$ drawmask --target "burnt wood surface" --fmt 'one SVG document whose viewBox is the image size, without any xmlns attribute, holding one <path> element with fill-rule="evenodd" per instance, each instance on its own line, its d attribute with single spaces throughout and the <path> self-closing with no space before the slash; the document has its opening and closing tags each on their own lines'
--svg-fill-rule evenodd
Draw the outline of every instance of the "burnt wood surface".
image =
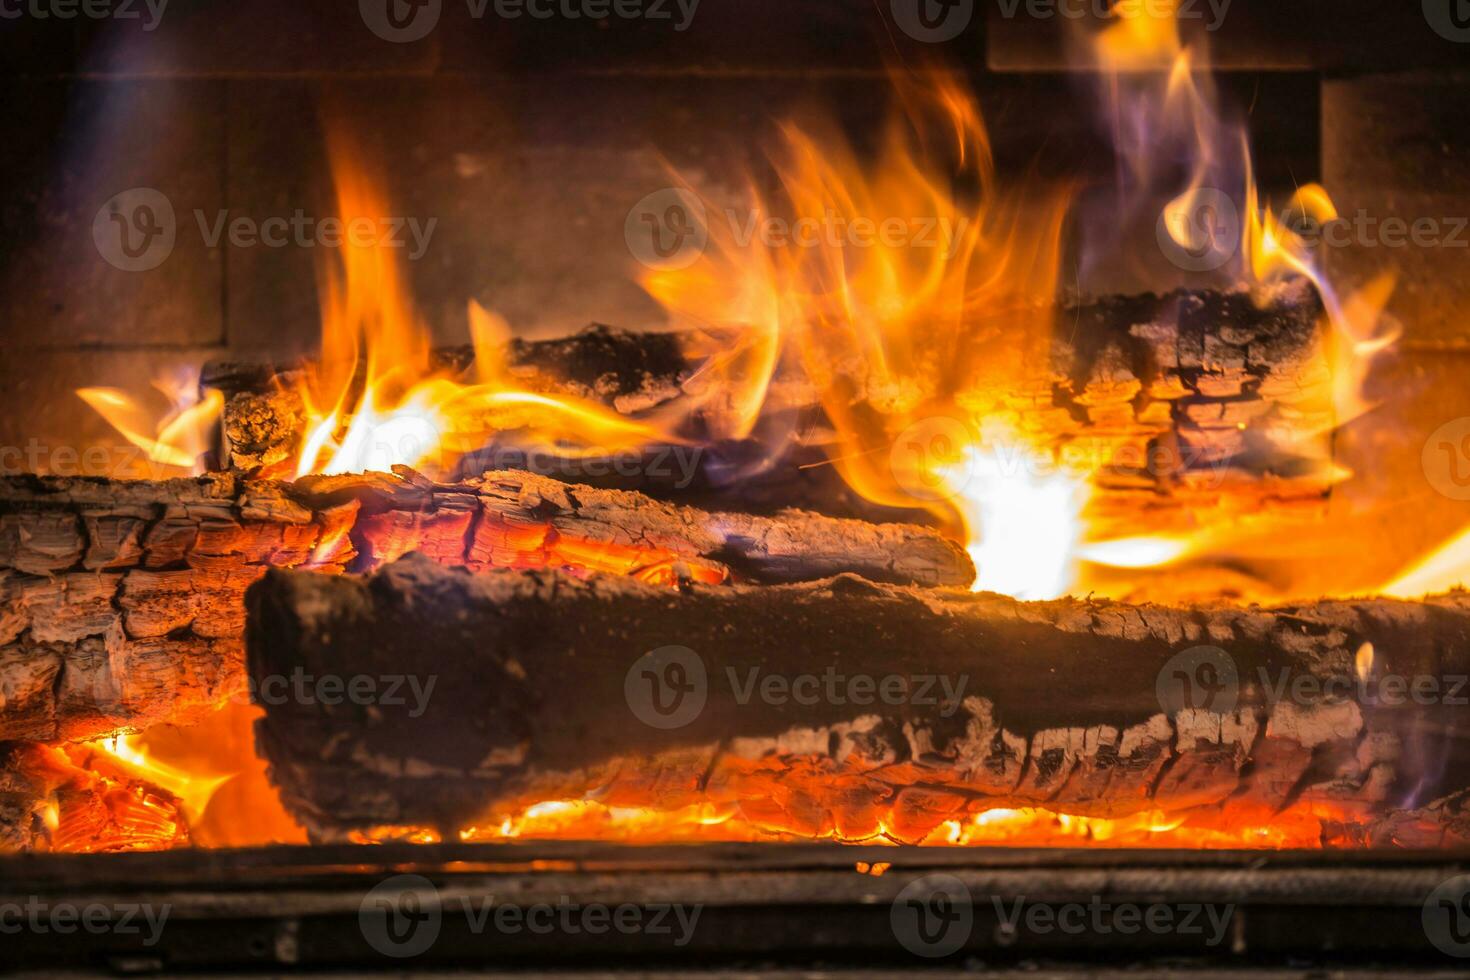
<svg viewBox="0 0 1470 980">
<path fill-rule="evenodd" d="M 1416 788 L 1421 801 L 1465 785 L 1456 727 L 1464 709 L 1389 706 L 1358 694 L 1358 653 L 1369 642 L 1380 652 L 1375 670 L 1446 679 L 1470 673 L 1470 597 L 1323 603 L 1271 610 L 1222 606 L 1181 609 L 1071 600 L 1030 604 L 998 596 L 881 586 L 852 576 L 792 586 L 661 589 L 623 578 L 580 580 L 548 572 L 467 574 L 412 555 L 361 581 L 273 571 L 248 592 L 247 645 L 251 675 L 408 675 L 435 686 L 415 717 L 408 707 L 270 703 L 256 737 L 289 810 L 322 839 L 382 825 L 427 825 L 452 834 L 508 800 L 591 799 L 614 805 L 678 807 L 716 798 L 796 833 L 866 840 L 880 819 L 897 840 L 921 839 L 945 819 L 982 807 L 1044 805 L 1066 813 L 1103 816 L 1230 805 L 1236 813 L 1267 818 L 1286 805 L 1315 798 L 1367 819 L 1398 807 Z M 1201 644 L 1226 649 L 1238 676 L 1234 699 L 1167 706 L 1157 691 L 1174 655 Z M 842 697 L 765 697 L 767 678 L 903 678 L 891 704 L 846 685 Z M 1276 684 L 1338 684 L 1331 698 L 1272 697 Z M 677 711 L 680 686 L 703 703 L 693 715 L 649 713 L 648 696 Z M 1208 684 L 1214 679 L 1186 663 L 1186 674 Z M 946 677 L 961 703 L 940 696 Z M 1427 772 L 1433 786 L 1412 785 Z"/>
<path fill-rule="evenodd" d="M 204 478 L 151 482 L 52 477 L 0 477 L 0 691 L 0 740 L 79 741 L 165 722 L 188 722 L 243 691 L 243 591 L 271 564 L 339 569 L 351 555 L 351 542 L 343 534 L 355 514 L 357 504 L 311 509 L 288 496 L 279 484 L 248 484 L 223 474 Z"/>
</svg>

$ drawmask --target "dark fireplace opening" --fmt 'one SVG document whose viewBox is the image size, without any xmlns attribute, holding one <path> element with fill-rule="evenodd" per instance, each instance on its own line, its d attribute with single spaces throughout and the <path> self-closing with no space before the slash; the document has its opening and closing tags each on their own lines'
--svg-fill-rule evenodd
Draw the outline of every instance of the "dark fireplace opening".
<svg viewBox="0 0 1470 980">
<path fill-rule="evenodd" d="M 9 85 L 0 279 L 0 941 L 20 970 L 436 969 L 718 971 L 953 969 L 1434 975 L 1470 956 L 1470 620 L 1464 263 L 1470 232 L 1463 111 L 1470 27 L 1451 3 L 1067 2 L 676 0 L 371 0 L 325 4 L 27 0 L 0 8 L 0 69 Z"/>
</svg>

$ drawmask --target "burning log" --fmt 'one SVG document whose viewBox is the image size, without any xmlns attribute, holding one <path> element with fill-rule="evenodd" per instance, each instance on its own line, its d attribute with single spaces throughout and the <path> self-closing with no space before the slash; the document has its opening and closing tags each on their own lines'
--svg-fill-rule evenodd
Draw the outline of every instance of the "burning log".
<svg viewBox="0 0 1470 980">
<path fill-rule="evenodd" d="M 682 355 L 678 338 L 669 334 L 632 334 L 595 325 L 574 337 L 547 341 L 512 340 L 505 354 L 505 362 L 518 383 L 533 391 L 599 401 L 626 415 L 648 410 L 676 397 L 692 368 Z M 305 366 L 218 362 L 207 365 L 200 382 L 227 395 L 224 425 L 230 467 L 249 473 L 280 464 L 295 454 L 306 422 L 294 383 Z M 462 347 L 439 350 L 436 357 L 445 369 L 462 370 L 473 364 L 474 349 Z"/>
<path fill-rule="evenodd" d="M 329 705 L 310 698 L 268 703 L 256 739 L 289 810 L 320 838 L 342 837 L 384 826 L 429 826 L 449 834 L 541 800 L 590 800 L 612 807 L 732 806 L 757 826 L 810 836 L 923 840 L 946 820 L 998 807 L 1047 807 L 1057 812 L 1114 818 L 1154 811 L 1269 816 L 1299 805 L 1373 817 L 1394 809 L 1404 772 L 1463 777 L 1465 760 L 1425 760 L 1453 745 L 1454 709 L 1399 711 L 1359 695 L 1364 643 L 1389 653 L 1375 669 L 1447 679 L 1470 673 L 1470 597 L 1455 595 L 1414 603 L 1391 601 L 1329 602 L 1273 610 L 1219 606 L 1187 610 L 1072 600 L 1029 604 L 998 596 L 881 586 L 850 575 L 798 586 L 664 589 L 627 579 L 576 580 L 554 572 L 467 574 L 410 555 L 364 581 L 273 571 L 249 590 L 247 644 L 252 676 L 408 676 L 429 692 L 420 704 Z M 1204 701 L 1165 712 L 1159 693 L 1165 684 Z M 1303 684 L 1332 696 L 1296 701 Z"/>
<path fill-rule="evenodd" d="M 1116 497 L 1118 513 L 1175 516 L 1234 492 L 1251 496 L 1251 509 L 1318 503 L 1327 489 L 1323 468 L 1307 466 L 1299 456 L 1314 434 L 1331 429 L 1330 375 L 1318 341 L 1319 300 L 1306 283 L 1292 283 L 1264 297 L 1237 292 L 1190 292 L 1092 299 L 1060 307 L 1050 357 L 1029 375 L 982 383 L 960 393 L 959 404 L 981 415 L 1016 419 L 1021 432 L 1042 448 L 1090 442 L 1105 497 Z M 766 410 L 800 416 L 808 443 L 788 449 L 776 465 L 754 466 L 751 459 L 769 462 L 771 447 L 744 443 L 715 445 L 700 454 L 692 474 L 648 465 L 632 475 L 561 460 L 554 471 L 583 482 L 722 508 L 738 493 L 740 510 L 760 509 L 768 502 L 854 516 L 893 518 L 843 491 L 830 467 L 810 466 L 822 460 L 820 393 L 792 370 L 784 370 L 768 389 Z M 597 327 L 562 341 L 512 344 L 507 357 L 516 383 L 534 391 L 594 399 L 632 419 L 687 394 L 703 396 L 706 382 L 680 352 L 695 346 L 688 336 L 628 333 Z M 304 422 L 291 368 L 278 375 L 267 365 L 211 365 L 203 382 L 225 392 L 224 426 L 229 466 L 249 474 L 290 460 L 302 440 Z M 830 365 L 853 403 L 876 417 L 906 417 L 913 394 L 870 383 L 866 363 Z M 691 439 L 707 430 L 720 431 L 721 399 L 700 398 L 703 407 L 690 422 Z M 516 452 L 495 445 L 471 458 L 470 470 L 520 465 Z M 446 366 L 466 367 L 474 353 L 461 349 L 442 353 Z M 672 447 L 649 447 L 649 458 L 664 458 Z"/>
<path fill-rule="evenodd" d="M 714 513 L 666 504 L 640 494 L 569 484 L 523 471 L 497 471 L 453 484 L 431 482 L 406 467 L 396 467 L 394 475 L 304 477 L 289 490 L 311 506 L 359 506 L 351 535 L 358 558 L 350 570 L 363 572 L 416 550 L 445 565 L 472 568 L 562 568 L 625 575 L 665 585 L 688 579 L 716 585 L 735 574 L 761 583 L 811 580 L 846 571 L 900 584 L 965 586 L 975 579 L 973 563 L 963 548 L 929 529 L 912 525 L 876 524 L 789 510 L 767 517 L 736 513 Z"/>
<path fill-rule="evenodd" d="M 968 586 L 976 577 L 972 560 L 961 546 L 923 527 L 839 519 L 788 509 L 768 518 L 740 513 L 713 513 L 661 503 L 640 494 L 573 486 L 525 472 L 491 472 L 465 485 L 479 496 L 481 518 L 469 548 L 466 567 L 555 568 L 590 564 L 586 553 L 615 555 L 631 550 L 647 564 L 651 552 L 657 564 L 682 563 L 693 569 L 714 569 L 721 561 L 746 578 L 766 583 L 806 581 L 849 571 L 877 581 L 932 586 Z M 645 572 L 617 567 L 601 569 L 650 578 Z M 710 576 L 690 576 L 710 583 Z"/>
<path fill-rule="evenodd" d="M 455 485 L 434 484 L 405 469 L 399 474 L 308 478 L 291 485 L 221 476 L 154 483 L 27 477 L 0 479 L 0 727 L 0 740 L 81 741 L 166 721 L 182 723 L 244 690 L 242 646 L 245 589 L 270 567 L 363 571 L 417 549 L 448 565 L 472 567 L 562 568 L 623 574 L 668 585 L 687 579 L 718 584 L 734 573 L 765 583 L 812 579 L 847 570 L 898 583 L 966 586 L 975 568 L 962 548 L 921 527 L 865 524 L 790 511 L 774 518 L 708 513 L 658 503 L 640 495 L 572 486 L 526 473 L 493 473 Z"/>
</svg>

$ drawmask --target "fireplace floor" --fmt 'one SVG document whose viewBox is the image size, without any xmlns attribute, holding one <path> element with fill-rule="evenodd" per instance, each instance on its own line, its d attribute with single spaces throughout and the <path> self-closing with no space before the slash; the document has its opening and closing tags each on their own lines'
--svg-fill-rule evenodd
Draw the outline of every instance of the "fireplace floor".
<svg viewBox="0 0 1470 980">
<path fill-rule="evenodd" d="M 19 855 L 0 859 L 0 906 L 135 909 L 136 931 L 78 929 L 63 938 L 31 930 L 4 937 L 7 968 L 114 972 L 374 969 L 621 970 L 775 975 L 790 970 L 822 970 L 824 975 L 872 975 L 865 971 L 985 969 L 1036 977 L 1167 969 L 1195 976 L 1449 976 L 1459 961 L 1435 949 L 1426 932 L 1426 899 L 1443 883 L 1470 870 L 1470 853 L 1116 851 L 752 845 L 629 846 L 574 842 L 291 847 L 77 856 Z M 917 900 L 937 918 L 910 926 L 901 909 Z M 146 913 L 167 915 L 152 944 Z"/>
</svg>

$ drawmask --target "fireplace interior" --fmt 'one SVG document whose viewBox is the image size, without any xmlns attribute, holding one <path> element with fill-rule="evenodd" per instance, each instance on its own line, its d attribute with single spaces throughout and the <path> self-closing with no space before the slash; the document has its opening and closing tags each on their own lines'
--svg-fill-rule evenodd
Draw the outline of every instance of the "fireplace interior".
<svg viewBox="0 0 1470 980">
<path fill-rule="evenodd" d="M 17 971 L 439 970 L 873 971 L 1449 976 L 1470 949 L 1470 514 L 1468 22 L 1454 2 L 1368 3 L 598 0 L 0 3 L 6 115 L 0 270 L 0 947 Z"/>
</svg>

